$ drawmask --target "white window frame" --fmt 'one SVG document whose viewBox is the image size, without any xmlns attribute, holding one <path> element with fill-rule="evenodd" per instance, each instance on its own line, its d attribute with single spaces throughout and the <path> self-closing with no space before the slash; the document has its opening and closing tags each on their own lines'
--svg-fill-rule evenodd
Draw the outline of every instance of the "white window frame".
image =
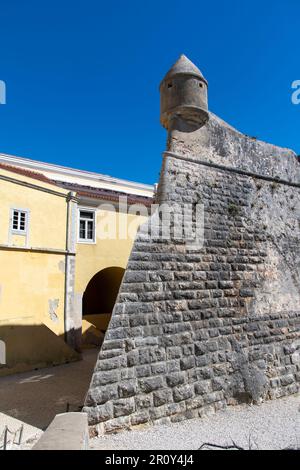
<svg viewBox="0 0 300 470">
<path fill-rule="evenodd" d="M 10 213 L 10 233 L 14 235 L 21 235 L 26 236 L 28 235 L 30 218 L 30 211 L 27 209 L 25 209 L 17 207 L 12 207 Z M 25 213 L 25 228 L 26 229 L 22 230 L 20 228 L 16 229 L 13 227 L 14 219 L 14 213 L 16 212 L 20 213 L 18 214 Z M 18 225 L 19 227 L 20 225 L 20 219 Z"/>
<path fill-rule="evenodd" d="M 78 210 L 78 214 L 77 235 L 77 241 L 78 243 L 87 244 L 95 244 L 96 242 L 96 209 L 94 209 L 87 207 L 79 207 Z M 83 238 L 85 239 L 80 238 L 80 220 L 81 222 L 80 212 L 89 212 L 93 214 L 93 219 L 86 219 L 86 221 L 93 221 L 93 238 L 91 239 Z"/>
</svg>

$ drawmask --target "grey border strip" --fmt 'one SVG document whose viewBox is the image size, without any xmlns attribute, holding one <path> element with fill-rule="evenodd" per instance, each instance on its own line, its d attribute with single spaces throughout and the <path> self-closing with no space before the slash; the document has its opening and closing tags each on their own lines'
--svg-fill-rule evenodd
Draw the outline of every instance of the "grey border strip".
<svg viewBox="0 0 300 470">
<path fill-rule="evenodd" d="M 227 167 L 223 165 L 218 164 L 195 159 L 195 158 L 186 157 L 169 151 L 165 151 L 162 155 L 171 157 L 188 162 L 189 162 L 204 166 L 217 169 L 221 171 L 225 171 L 242 175 L 271 182 L 275 182 L 281 184 L 293 187 L 300 188 L 300 183 L 296 183 L 281 179 L 282 178 L 271 177 L 247 171 L 247 170 L 238 169 L 233 167 Z"/>
<path fill-rule="evenodd" d="M 45 192 L 54 195 L 65 198 L 65 200 L 68 196 L 68 194 L 67 193 L 63 193 L 47 188 L 41 187 L 43 186 L 36 185 L 23 181 L 11 177 L 3 176 L 5 175 L 0 175 L 0 180 L 3 180 L 12 183 L 27 187 L 33 189 Z M 41 181 L 41 183 L 47 184 L 51 184 L 46 182 Z M 23 175 L 26 177 L 28 176 Z M 30 178 L 30 176 L 27 177 Z"/>
<path fill-rule="evenodd" d="M 54 254 L 72 256 L 76 256 L 76 254 L 77 253 L 64 250 L 55 249 L 47 248 L 36 248 L 32 247 L 12 246 L 0 244 L 0 250 L 15 251 L 32 252 L 50 254 Z"/>
</svg>

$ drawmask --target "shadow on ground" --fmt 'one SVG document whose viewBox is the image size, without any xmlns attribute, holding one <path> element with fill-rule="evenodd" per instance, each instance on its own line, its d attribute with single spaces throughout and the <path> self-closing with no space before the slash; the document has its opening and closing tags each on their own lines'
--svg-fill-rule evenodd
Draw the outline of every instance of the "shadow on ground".
<svg viewBox="0 0 300 470">
<path fill-rule="evenodd" d="M 56 414 L 68 411 L 77 411 L 83 404 L 84 398 L 89 386 L 98 353 L 98 349 L 89 349 L 84 351 L 82 360 L 77 362 L 62 365 L 9 376 L 0 378 L 0 412 L 15 418 L 43 430 L 48 426 Z"/>
</svg>

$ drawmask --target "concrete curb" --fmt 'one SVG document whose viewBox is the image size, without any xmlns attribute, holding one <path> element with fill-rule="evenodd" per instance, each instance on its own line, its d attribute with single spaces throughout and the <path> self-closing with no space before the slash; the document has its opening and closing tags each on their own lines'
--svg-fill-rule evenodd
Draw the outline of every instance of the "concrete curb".
<svg viewBox="0 0 300 470">
<path fill-rule="evenodd" d="M 51 423 L 38 442 L 34 446 L 32 450 L 88 450 L 89 446 L 89 432 L 88 427 L 87 414 L 85 413 L 69 412 L 71 413 L 66 413 L 58 414 Z"/>
</svg>

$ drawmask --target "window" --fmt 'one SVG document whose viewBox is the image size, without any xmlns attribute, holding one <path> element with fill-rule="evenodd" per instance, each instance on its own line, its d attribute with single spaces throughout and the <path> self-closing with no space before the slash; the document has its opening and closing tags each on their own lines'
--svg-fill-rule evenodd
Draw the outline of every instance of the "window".
<svg viewBox="0 0 300 470">
<path fill-rule="evenodd" d="M 81 210 L 79 212 L 79 241 L 94 242 L 95 240 L 95 211 Z"/>
<path fill-rule="evenodd" d="M 12 211 L 12 231 L 15 232 L 22 233 L 26 233 L 27 231 L 28 218 L 28 214 L 26 211 L 14 209 Z"/>
</svg>

